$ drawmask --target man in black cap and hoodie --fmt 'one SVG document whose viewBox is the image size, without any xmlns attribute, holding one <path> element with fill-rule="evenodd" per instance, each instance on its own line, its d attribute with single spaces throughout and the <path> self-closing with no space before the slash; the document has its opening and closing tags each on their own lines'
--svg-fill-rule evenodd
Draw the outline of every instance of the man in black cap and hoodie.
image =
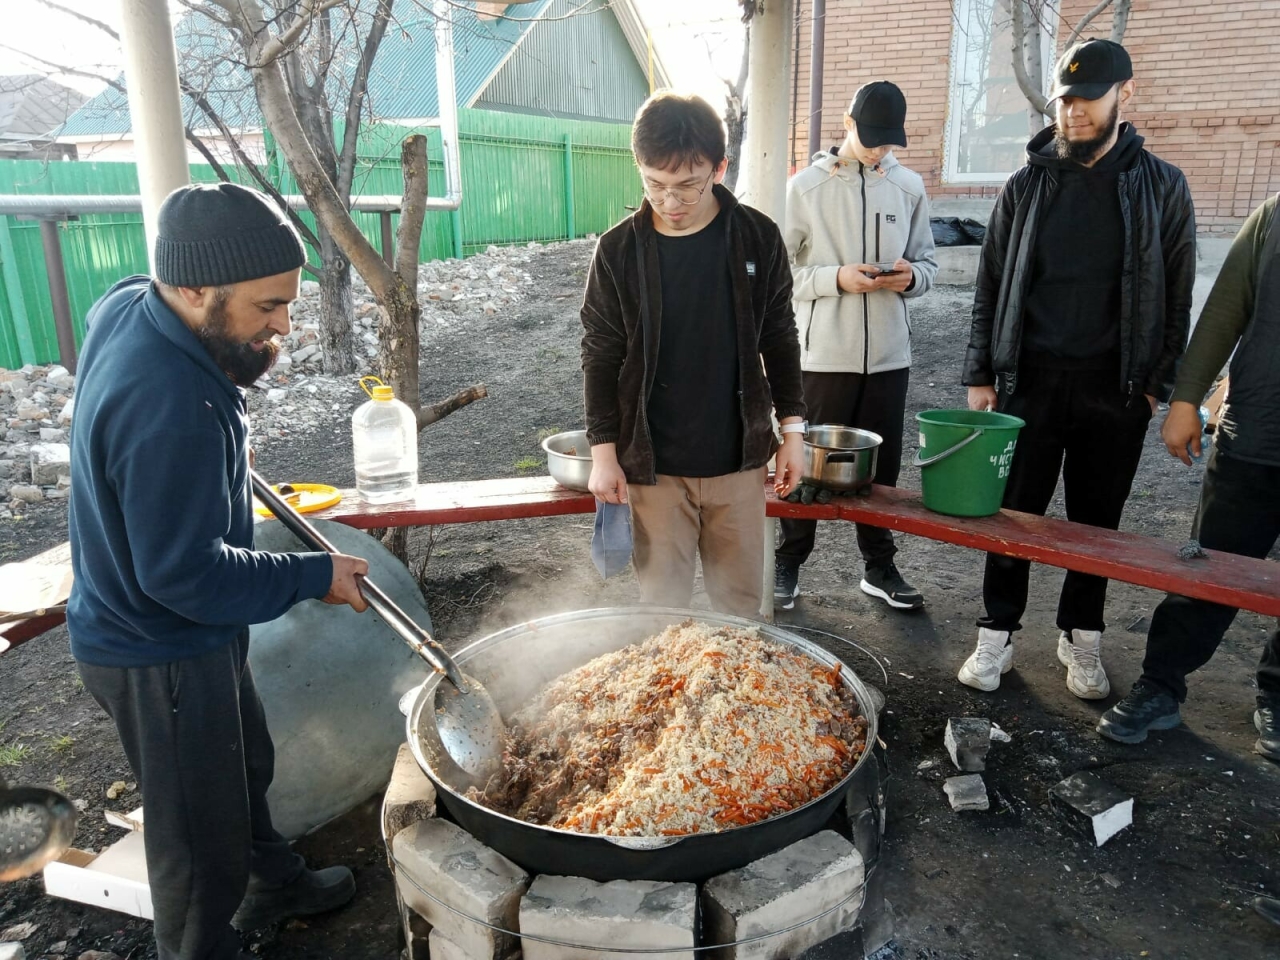
<svg viewBox="0 0 1280 960">
<path fill-rule="evenodd" d="M 340 906 L 355 893 L 352 872 L 343 866 L 311 871 L 273 827 L 266 797 L 274 766 L 273 744 L 247 661 L 250 624 L 273 620 L 301 600 L 316 599 L 366 609 L 357 582 L 369 566 L 361 558 L 323 553 L 276 554 L 254 551 L 245 389 L 270 368 L 276 353 L 275 336 L 287 334 L 306 249 L 281 210 L 255 190 L 228 183 L 180 188 L 166 199 L 159 212 L 154 279 L 137 275 L 117 283 L 90 309 L 80 366 L 71 441 L 72 481 L 68 527 L 75 581 L 66 612 L 72 652 L 87 690 L 114 720 L 129 762 L 139 782 L 146 814 L 145 849 L 159 960 L 235 960 L 242 955 L 236 931 Z"/>
<path fill-rule="evenodd" d="M 970 340 L 962 372 L 970 409 L 1006 412 L 1027 421 L 1017 442 L 1003 503 L 1006 508 L 1044 515 L 1062 474 L 1068 520 L 1116 530 L 1157 402 L 1170 398 L 1176 365 L 1186 342 L 1195 269 L 1195 231 L 1192 199 L 1182 172 L 1143 149 L 1143 138 L 1121 117 L 1134 92 L 1132 64 L 1122 45 L 1095 38 L 1071 46 L 1057 62 L 1052 96 L 1056 122 L 1030 140 L 1027 164 L 1009 178 L 996 201 L 981 255 Z M 978 643 L 957 676 L 962 683 L 984 691 L 995 690 L 1012 664 L 1012 641 L 1027 603 L 1029 562 L 992 554 L 987 559 Z M 1082 699 L 1106 698 L 1110 687 L 1099 655 L 1107 579 L 1067 571 L 1059 601 L 1057 657 L 1067 669 L 1067 689 Z"/>
</svg>

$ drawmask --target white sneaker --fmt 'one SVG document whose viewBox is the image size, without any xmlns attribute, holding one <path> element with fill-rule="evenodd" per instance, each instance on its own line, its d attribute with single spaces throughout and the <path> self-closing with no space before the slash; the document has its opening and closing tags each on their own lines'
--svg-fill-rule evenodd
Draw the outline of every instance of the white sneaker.
<svg viewBox="0 0 1280 960">
<path fill-rule="evenodd" d="M 1100 658 L 1100 647 L 1101 635 L 1100 631 L 1080 630 L 1071 630 L 1070 640 L 1063 634 L 1059 639 L 1059 659 L 1063 661 L 1064 643 L 1067 648 L 1067 674 L 1066 685 L 1069 691 L 1081 699 L 1096 700 L 1106 698 L 1110 691 L 1110 685 Z"/>
<path fill-rule="evenodd" d="M 1009 632 L 980 628 L 977 645 L 974 651 L 959 670 L 957 677 L 960 682 L 976 689 L 989 692 L 999 688 L 1001 676 L 1012 668 L 1013 651 Z"/>
<path fill-rule="evenodd" d="M 1065 667 L 1070 667 L 1072 662 L 1072 657 L 1071 653 L 1072 645 L 1069 635 L 1065 631 L 1061 631 L 1058 640 L 1057 653 L 1057 657 L 1060 664 Z"/>
</svg>

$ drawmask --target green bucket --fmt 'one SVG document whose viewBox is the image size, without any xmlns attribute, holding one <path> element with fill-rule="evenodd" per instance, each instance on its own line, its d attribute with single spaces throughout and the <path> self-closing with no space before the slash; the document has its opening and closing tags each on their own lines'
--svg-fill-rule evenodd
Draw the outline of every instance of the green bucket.
<svg viewBox="0 0 1280 960">
<path fill-rule="evenodd" d="M 999 512 L 1012 462 L 1018 434 L 1026 422 L 1016 416 L 986 411 L 934 409 L 917 414 L 920 448 L 914 464 L 921 469 L 922 500 L 926 508 L 942 514 L 965 517 L 989 516 Z"/>
</svg>

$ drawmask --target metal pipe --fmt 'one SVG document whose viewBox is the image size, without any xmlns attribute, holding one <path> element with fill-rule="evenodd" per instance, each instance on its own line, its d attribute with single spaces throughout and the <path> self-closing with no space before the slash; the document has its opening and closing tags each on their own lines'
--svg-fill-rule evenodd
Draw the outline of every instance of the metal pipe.
<svg viewBox="0 0 1280 960">
<path fill-rule="evenodd" d="M 448 0 L 433 0 L 432 12 L 436 19 L 434 35 L 437 101 L 444 157 L 445 193 L 444 198 L 428 198 L 428 210 L 459 210 L 462 198 L 457 101 L 454 66 L 454 51 L 452 31 L 453 4 Z"/>
<path fill-rule="evenodd" d="M 131 122 L 134 139 L 138 147 L 136 163 L 143 204 L 143 216 L 149 257 L 153 258 L 159 209 L 167 195 L 190 181 L 179 89 L 174 37 L 167 0 L 121 0 L 120 30 Z"/>
<path fill-rule="evenodd" d="M 826 0 L 813 0 L 813 7 L 811 29 L 811 51 L 809 95 L 808 152 L 806 159 L 811 158 L 822 150 L 822 110 L 824 74 L 825 22 Z"/>
<path fill-rule="evenodd" d="M 62 366 L 72 373 L 76 371 L 76 352 L 73 322 L 67 287 L 64 262 L 60 241 L 57 220 L 40 220 L 40 230 L 59 352 L 59 359 Z"/>
<path fill-rule="evenodd" d="M 0 215 L 23 216 L 41 218 L 63 218 L 84 214 L 123 214 L 144 212 L 144 198 L 139 195 L 0 195 Z M 370 195 L 352 198 L 351 210 L 361 212 L 399 212 L 403 198 L 397 195 Z M 291 208 L 299 210 L 308 208 L 306 198 L 300 195 L 287 195 L 283 198 Z M 443 198 L 428 198 L 438 200 Z"/>
<path fill-rule="evenodd" d="M 785 98 L 777 96 L 777 80 L 788 76 L 795 0 L 779 0 L 768 4 L 752 18 L 748 79 L 748 102 L 749 118 L 743 152 L 747 159 L 745 200 L 780 224 L 783 220 L 789 162 L 788 129 L 788 105 Z"/>
</svg>

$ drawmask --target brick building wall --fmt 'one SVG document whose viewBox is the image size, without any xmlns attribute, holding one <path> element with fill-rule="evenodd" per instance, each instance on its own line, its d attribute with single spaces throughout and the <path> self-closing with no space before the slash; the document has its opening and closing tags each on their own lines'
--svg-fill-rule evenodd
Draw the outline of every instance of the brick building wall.
<svg viewBox="0 0 1280 960">
<path fill-rule="evenodd" d="M 1138 88 L 1128 114 L 1153 152 L 1184 170 L 1190 183 L 1202 233 L 1231 233 L 1256 205 L 1280 188 L 1280 0 L 1243 0 L 1223 3 L 1206 0 L 1135 0 L 1123 42 L 1133 57 Z M 843 138 L 842 118 L 854 91 L 864 81 L 885 78 L 900 84 L 908 100 L 908 149 L 896 152 L 902 162 L 922 174 L 933 197 L 995 196 L 1000 184 L 944 183 L 944 148 L 953 21 L 951 0 L 897 0 L 888 6 L 880 0 L 827 0 L 821 127 L 823 148 Z M 795 98 L 793 165 L 808 163 L 810 35 L 813 0 L 800 0 L 798 90 L 789 85 L 788 96 Z M 1080 17 L 1095 5 L 1095 0 L 1063 0 L 1056 49 Z M 1093 20 L 1085 36 L 1108 36 L 1112 24 L 1109 12 Z"/>
</svg>

